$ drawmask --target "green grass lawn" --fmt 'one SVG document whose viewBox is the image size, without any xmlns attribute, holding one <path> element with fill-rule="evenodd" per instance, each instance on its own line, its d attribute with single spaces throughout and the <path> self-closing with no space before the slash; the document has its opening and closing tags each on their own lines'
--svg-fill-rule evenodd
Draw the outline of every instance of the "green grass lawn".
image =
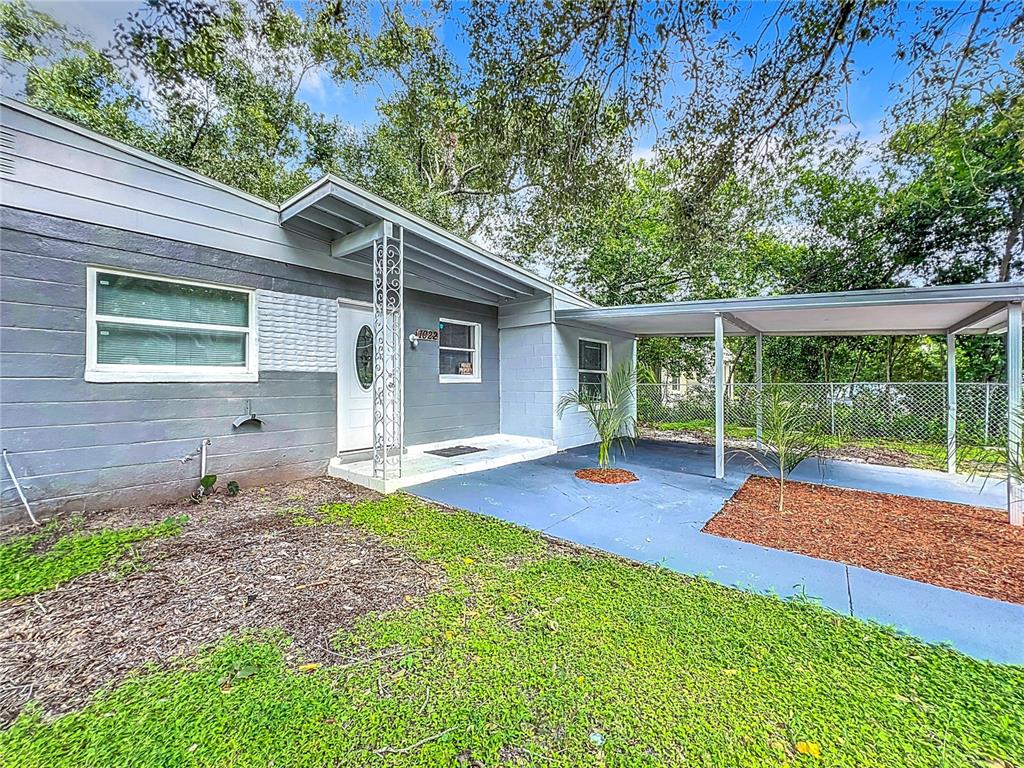
<svg viewBox="0 0 1024 768">
<path fill-rule="evenodd" d="M 336 637 L 337 664 L 310 669 L 289 651 L 287 638 L 267 636 L 227 639 L 206 653 L 172 669 L 147 671 L 97 696 L 84 710 L 48 721 L 30 710 L 0 736 L 0 766 L 66 766 L 552 766 L 965 766 L 1024 766 L 1024 669 L 982 663 L 807 604 L 753 595 L 612 558 L 552 548 L 540 535 L 464 512 L 445 513 L 404 495 L 394 495 L 381 501 L 325 508 L 308 531 L 312 537 L 334 524 L 355 524 L 445 572 L 445 586 L 425 598 L 408 598 L 403 610 L 365 617 L 353 632 Z"/>
<path fill-rule="evenodd" d="M 75 522 L 71 522 L 71 533 L 61 523 L 53 522 L 37 532 L 16 537 L 0 545 L 0 600 L 27 595 L 56 587 L 79 576 L 111 566 L 130 550 L 133 544 L 148 538 L 177 534 L 188 519 L 183 517 L 167 519 L 155 525 L 131 527 L 116 530 L 108 529 L 88 533 L 75 531 Z M 46 543 L 55 538 L 51 546 Z"/>
</svg>

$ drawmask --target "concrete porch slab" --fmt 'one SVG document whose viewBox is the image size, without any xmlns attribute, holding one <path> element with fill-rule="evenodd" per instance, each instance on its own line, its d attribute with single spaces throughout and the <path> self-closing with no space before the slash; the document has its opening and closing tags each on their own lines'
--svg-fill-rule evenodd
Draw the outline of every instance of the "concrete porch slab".
<svg viewBox="0 0 1024 768">
<path fill-rule="evenodd" d="M 557 449 L 553 442 L 540 439 L 500 434 L 495 434 L 408 447 L 402 463 L 402 477 L 383 480 L 373 476 L 373 459 L 347 463 L 333 458 L 328 467 L 328 475 L 387 493 L 412 485 L 538 459 L 555 453 Z M 434 450 L 463 445 L 482 449 L 478 452 L 448 457 L 427 453 Z"/>
</svg>

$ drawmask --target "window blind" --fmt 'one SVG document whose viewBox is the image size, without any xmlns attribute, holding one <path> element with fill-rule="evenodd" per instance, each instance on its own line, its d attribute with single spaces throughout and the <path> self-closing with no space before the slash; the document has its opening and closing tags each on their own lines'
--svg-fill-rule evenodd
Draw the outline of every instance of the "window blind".
<svg viewBox="0 0 1024 768">
<path fill-rule="evenodd" d="M 246 362 L 246 332 L 208 331 L 100 322 L 98 326 L 97 347 L 97 362 L 101 364 L 152 366 L 244 366 Z"/>
<path fill-rule="evenodd" d="M 97 274 L 96 313 L 100 315 L 243 327 L 249 325 L 249 294 L 234 291 L 102 272 Z"/>
</svg>

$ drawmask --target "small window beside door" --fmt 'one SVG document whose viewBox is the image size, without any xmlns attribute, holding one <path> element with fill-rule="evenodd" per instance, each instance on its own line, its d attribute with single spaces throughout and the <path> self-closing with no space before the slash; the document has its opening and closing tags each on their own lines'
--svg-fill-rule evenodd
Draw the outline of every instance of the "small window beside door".
<svg viewBox="0 0 1024 768">
<path fill-rule="evenodd" d="M 472 383 L 481 381 L 480 362 L 480 323 L 454 321 L 442 318 L 439 322 L 439 380 L 444 383 Z"/>
<path fill-rule="evenodd" d="M 580 394 L 589 402 L 605 402 L 607 398 L 607 379 L 609 367 L 608 343 L 600 341 L 580 338 L 578 344 L 578 385 Z"/>
<path fill-rule="evenodd" d="M 148 382 L 258 381 L 255 311 L 252 291 L 188 281 L 89 267 L 87 271 L 87 353 L 86 380 L 100 382 Z"/>
</svg>

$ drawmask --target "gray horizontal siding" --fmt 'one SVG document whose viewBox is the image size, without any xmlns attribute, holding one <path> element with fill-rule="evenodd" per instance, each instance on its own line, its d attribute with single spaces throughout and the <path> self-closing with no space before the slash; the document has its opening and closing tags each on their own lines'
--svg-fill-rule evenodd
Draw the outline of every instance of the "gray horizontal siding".
<svg viewBox="0 0 1024 768">
<path fill-rule="evenodd" d="M 252 407 L 257 414 L 272 417 L 284 414 L 326 413 L 333 406 L 334 396 L 333 389 L 329 394 L 305 396 L 301 394 L 291 394 L 276 396 L 261 395 L 255 398 L 233 397 L 217 397 L 198 399 L 172 396 L 158 399 L 103 400 L 89 401 L 86 408 L 80 401 L 55 402 L 3 403 L 3 426 L 5 431 L 10 432 L 16 429 L 62 426 L 117 424 L 140 422 L 235 417 L 245 411 L 247 400 L 251 399 Z"/>
<path fill-rule="evenodd" d="M 233 419 L 244 412 L 244 401 L 233 413 L 204 417 L 193 415 L 167 419 L 146 419 L 135 421 L 117 421 L 102 423 L 0 429 L 0 441 L 10 450 L 26 454 L 95 447 L 101 448 L 121 442 L 136 445 L 150 442 L 186 439 L 193 441 L 206 435 L 219 433 L 222 429 L 225 418 L 229 416 Z M 334 430 L 334 417 L 324 409 L 325 402 L 320 410 L 302 413 L 290 409 L 282 413 L 263 412 L 258 414 L 264 422 L 262 432 L 276 435 L 284 431 Z"/>
<path fill-rule="evenodd" d="M 336 450 L 336 378 L 335 373 L 261 370 L 258 383 L 93 383 L 85 381 L 86 266 L 92 264 L 320 298 L 369 298 L 368 283 L 331 273 L 3 207 L 0 272 L 0 438 L 31 502 L 42 513 L 157 501 L 188 495 L 198 479 L 198 458 L 183 463 L 180 459 L 195 450 L 203 438 L 210 438 L 209 471 L 240 482 L 268 482 L 319 473 Z M 17 496 L 6 475 L 0 483 L 0 518 L 17 516 Z M 262 429 L 233 430 L 231 421 L 246 412 L 247 402 L 265 422 Z"/>
<path fill-rule="evenodd" d="M 331 298 L 339 296 L 362 300 L 370 300 L 370 283 L 338 274 L 222 250 L 72 220 L 5 207 L 0 210 L 3 228 L 5 261 L 7 252 L 21 256 L 22 272 L 10 275 L 32 277 L 31 262 L 23 257 L 32 257 L 84 265 L 92 264 L 240 286 Z M 85 278 L 75 279 L 73 267 L 46 262 L 46 280 L 53 270 L 53 281 L 82 285 Z M 5 263 L 4 274 L 9 274 Z"/>
<path fill-rule="evenodd" d="M 415 291 L 407 291 L 404 308 L 406 337 L 417 329 L 436 329 L 441 317 L 480 323 L 482 340 L 482 381 L 478 383 L 440 383 L 438 379 L 438 343 L 421 342 L 415 350 L 407 345 L 405 351 L 405 441 L 407 446 L 498 433 L 500 429 L 499 384 L 500 380 L 497 317 L 497 309 L 491 306 L 441 297 Z"/>
<path fill-rule="evenodd" d="M 7 353 L 34 353 L 43 348 L 55 354 L 84 354 L 85 346 L 85 332 L 81 330 L 65 330 L 0 327 L 0 351 Z M 7 319 L 0 313 L 0 323 Z"/>
<path fill-rule="evenodd" d="M 94 484 L 102 481 L 115 490 L 99 490 L 90 492 L 88 496 L 73 494 L 49 498 L 42 504 L 36 505 L 51 512 L 71 513 L 93 509 L 105 509 L 132 504 L 147 504 L 181 497 L 183 488 L 190 488 L 198 481 L 194 475 L 198 470 L 195 464 L 182 465 L 182 475 L 166 481 L 149 480 L 144 472 L 136 470 L 117 476 L 96 477 Z M 243 468 L 239 465 L 229 476 L 243 487 L 257 487 L 270 481 L 283 482 L 306 478 L 323 473 L 325 464 L 320 458 L 302 462 L 301 457 L 291 456 L 284 462 L 271 457 L 258 456 L 264 463 L 259 466 Z M 0 511 L 0 520 L 24 519 L 24 513 L 19 507 L 9 506 Z"/>
<path fill-rule="evenodd" d="M 193 244 L 197 248 L 262 257 L 289 268 L 298 263 L 313 272 L 335 273 L 365 280 L 372 276 L 369 263 L 331 258 L 329 242 L 334 233 L 318 226 L 308 234 L 280 226 L 278 207 L 123 145 L 116 145 L 68 123 L 17 105 L 8 105 L 4 113 L 4 126 L 11 143 L 4 152 L 11 168 L 0 177 L 0 198 L 13 208 L 72 219 L 83 224 L 134 233 L 169 242 Z M 440 285 L 407 273 L 406 286 L 466 298 L 465 294 L 445 280 Z M 385 212 L 380 209 L 360 216 L 367 224 Z"/>
<path fill-rule="evenodd" d="M 541 298 L 517 302 L 499 307 L 499 328 L 504 329 L 550 323 L 552 319 L 551 314 L 552 299 L 546 296 Z"/>
</svg>

